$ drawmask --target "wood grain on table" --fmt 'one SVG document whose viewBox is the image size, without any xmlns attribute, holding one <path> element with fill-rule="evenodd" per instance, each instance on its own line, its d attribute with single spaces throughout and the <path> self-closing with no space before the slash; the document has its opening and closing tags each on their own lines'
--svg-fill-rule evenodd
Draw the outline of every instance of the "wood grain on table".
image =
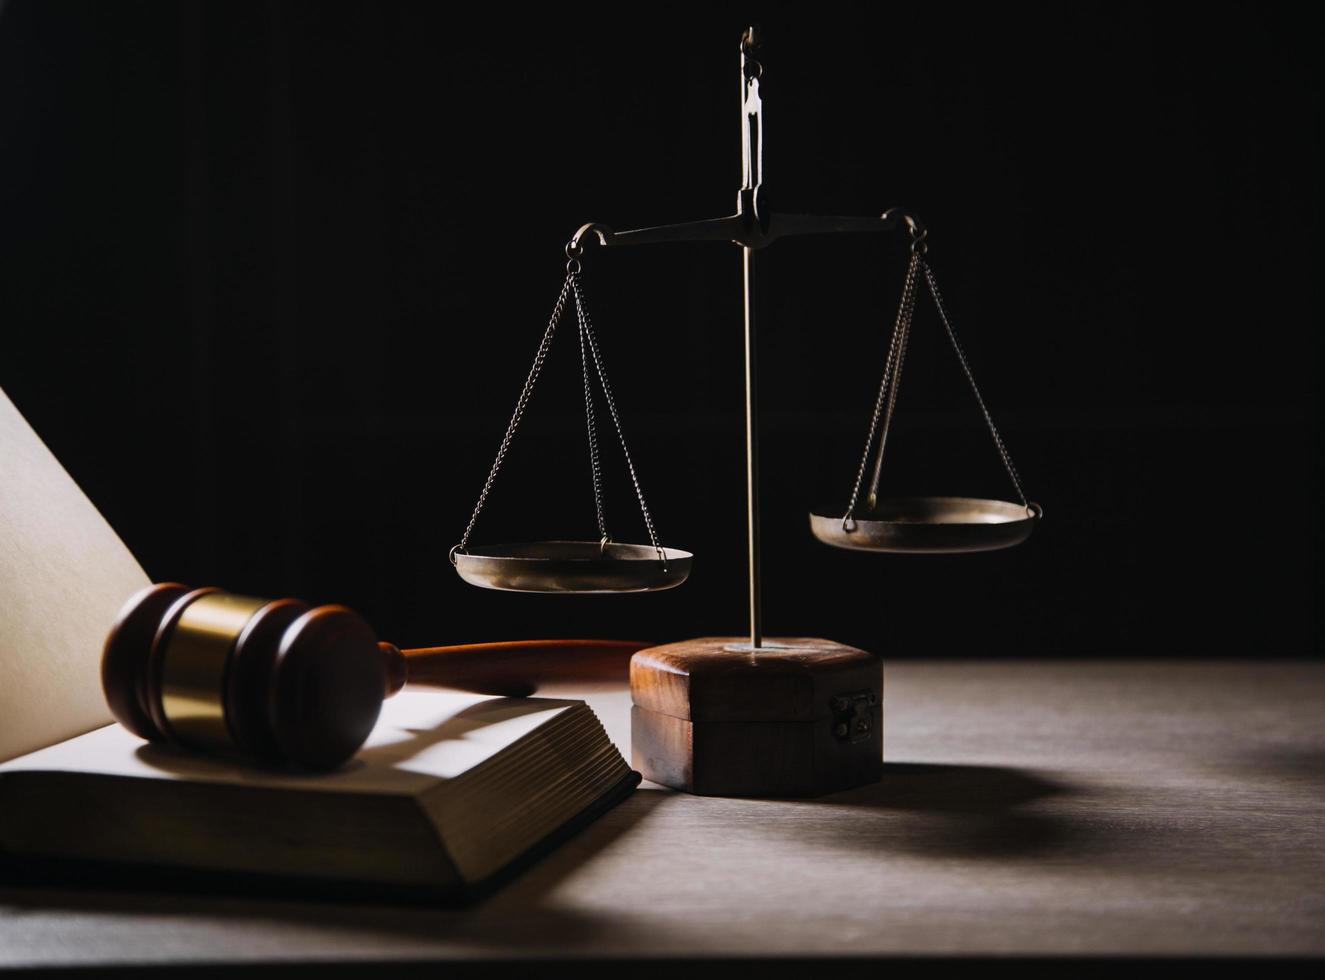
<svg viewBox="0 0 1325 980">
<path fill-rule="evenodd" d="M 890 662 L 885 667 L 885 775 L 879 784 L 811 801 L 700 798 L 646 786 L 609 814 L 477 906 L 439 909 L 4 886 L 0 891 L 0 962 L 7 965 L 557 957 L 872 956 L 902 954 L 1320 954 L 1325 951 L 1325 664 L 1314 662 Z M 630 699 L 623 689 L 586 694 L 627 756 Z"/>
</svg>

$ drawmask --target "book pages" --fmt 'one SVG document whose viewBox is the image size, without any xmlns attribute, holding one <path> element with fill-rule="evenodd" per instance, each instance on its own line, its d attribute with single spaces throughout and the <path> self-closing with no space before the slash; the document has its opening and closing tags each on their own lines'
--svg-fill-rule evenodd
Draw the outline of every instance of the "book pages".
<svg viewBox="0 0 1325 980">
<path fill-rule="evenodd" d="M 333 792 L 415 795 L 474 769 L 582 702 L 539 698 L 505 698 L 441 691 L 406 691 L 385 702 L 378 722 L 362 750 L 344 767 L 331 773 L 290 774 L 198 753 L 191 753 L 146 742 L 115 724 L 0 765 L 0 776 L 11 770 L 60 771 L 163 780 L 184 780 L 261 788 Z"/>
<path fill-rule="evenodd" d="M 147 576 L 117 535 L 4 394 L 0 390 L 0 761 L 102 726 L 111 719 L 101 690 L 99 665 L 104 639 L 121 606 L 135 592 L 150 583 Z"/>
</svg>

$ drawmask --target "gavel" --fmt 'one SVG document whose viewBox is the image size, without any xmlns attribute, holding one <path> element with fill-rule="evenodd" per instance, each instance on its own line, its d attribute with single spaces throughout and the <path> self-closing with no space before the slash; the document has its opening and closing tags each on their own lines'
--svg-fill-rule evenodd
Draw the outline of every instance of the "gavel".
<svg viewBox="0 0 1325 980">
<path fill-rule="evenodd" d="M 161 583 L 144 588 L 126 601 L 109 633 L 102 658 L 102 684 L 111 713 L 125 728 L 145 739 L 200 751 L 240 756 L 288 769 L 329 770 L 340 766 L 361 747 L 378 719 L 382 703 L 408 683 L 511 696 L 528 696 L 545 684 L 625 680 L 630 656 L 646 643 L 609 640 L 532 640 L 402 650 L 379 640 L 369 625 L 351 609 L 337 605 L 312 606 L 293 598 L 271 600 L 241 596 L 216 589 Z"/>
</svg>

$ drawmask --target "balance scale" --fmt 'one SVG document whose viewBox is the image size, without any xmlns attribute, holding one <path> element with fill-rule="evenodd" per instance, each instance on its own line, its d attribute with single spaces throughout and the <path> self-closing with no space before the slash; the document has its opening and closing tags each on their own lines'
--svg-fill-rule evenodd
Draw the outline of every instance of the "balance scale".
<svg viewBox="0 0 1325 980">
<path fill-rule="evenodd" d="M 693 555 L 661 545 L 629 450 L 597 336 L 585 303 L 581 271 L 586 248 L 708 241 L 733 243 L 741 249 L 744 301 L 744 367 L 750 636 L 693 639 L 638 651 L 631 662 L 633 764 L 649 780 L 705 795 L 813 796 L 875 781 L 882 775 L 882 662 L 873 654 L 821 638 L 765 638 L 761 613 L 757 385 L 755 349 L 755 252 L 786 236 L 907 230 L 911 239 L 908 269 L 863 450 L 846 503 L 810 511 L 810 529 L 818 540 L 833 547 L 883 553 L 970 553 L 1006 548 L 1027 540 L 1043 512 L 1026 498 L 1018 474 L 975 382 L 925 255 L 927 231 L 915 216 L 892 208 L 877 218 L 774 213 L 768 209 L 763 183 L 762 73 L 754 30 L 750 27 L 740 38 L 740 65 L 743 180 L 734 215 L 619 232 L 599 223 L 584 224 L 566 245 L 566 276 L 513 414 L 465 530 L 449 556 L 461 578 L 478 587 L 515 592 L 599 594 L 660 591 L 678 586 L 689 576 Z M 573 304 L 577 325 L 599 539 L 482 545 L 469 542 L 525 411 L 564 311 Z M 922 284 L 927 288 L 1016 492 L 1017 501 L 954 497 L 879 498 L 878 488 L 916 301 Z M 620 444 L 649 539 L 648 544 L 616 542 L 608 532 L 604 515 L 596 404 L 601 398 Z"/>
</svg>

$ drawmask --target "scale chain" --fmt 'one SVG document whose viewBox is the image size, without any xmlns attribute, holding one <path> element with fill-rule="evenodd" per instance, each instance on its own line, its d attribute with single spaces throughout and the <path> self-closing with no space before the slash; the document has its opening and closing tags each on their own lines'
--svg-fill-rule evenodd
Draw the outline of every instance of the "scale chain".
<svg viewBox="0 0 1325 980">
<path fill-rule="evenodd" d="M 587 343 L 611 418 L 614 424 L 651 543 L 666 570 L 666 554 L 659 544 L 652 518 L 630 454 L 594 330 L 585 305 L 578 274 L 572 274 L 569 278 L 582 334 Z"/>
<path fill-rule="evenodd" d="M 897 314 L 864 448 L 846 512 L 843 517 L 843 530 L 849 531 L 862 488 L 865 472 L 888 394 L 893 384 L 892 378 L 902 339 L 909 330 L 909 320 L 914 307 L 917 274 L 920 256 L 913 251 L 908 267 Z"/>
<path fill-rule="evenodd" d="M 928 263 L 922 259 L 920 261 L 929 289 L 942 322 L 988 427 L 996 447 L 1023 506 L 1030 510 L 1030 505 L 1025 495 L 1016 469 L 1005 445 L 986 406 L 964 353 L 951 324 L 934 276 Z"/>
<path fill-rule="evenodd" d="M 515 433 L 521 421 L 529 399 L 543 367 L 551 342 L 562 315 L 568 295 L 572 288 L 575 273 L 569 268 L 562 286 L 548 324 L 542 337 L 533 362 L 500 446 L 460 542 L 451 549 L 450 561 L 455 564 L 455 554 L 465 549 L 497 475 L 508 452 Z"/>
<path fill-rule="evenodd" d="M 606 525 L 604 498 L 602 487 L 601 469 L 592 392 L 590 360 L 586 342 L 586 326 L 580 305 L 577 300 L 578 338 L 582 364 L 586 418 L 597 525 L 600 536 L 600 547 L 604 547 L 611 539 Z"/>
<path fill-rule="evenodd" d="M 913 271 L 909 265 L 908 276 L 912 281 L 909 289 L 904 293 L 903 302 L 905 306 L 896 329 L 900 334 L 889 387 L 888 399 L 867 498 L 867 506 L 871 511 L 876 507 L 883 462 L 900 386 L 903 367 L 907 351 L 918 291 L 914 281 Z"/>
</svg>

